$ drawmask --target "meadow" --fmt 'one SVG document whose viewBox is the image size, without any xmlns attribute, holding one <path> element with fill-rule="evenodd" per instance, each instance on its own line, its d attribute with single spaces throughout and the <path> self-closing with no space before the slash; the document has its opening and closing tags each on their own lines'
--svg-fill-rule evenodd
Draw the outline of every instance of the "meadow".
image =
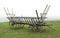
<svg viewBox="0 0 60 38">
<path fill-rule="evenodd" d="M 22 28 L 18 29 L 14 29 L 16 30 L 10 29 L 9 23 L 8 25 L 8 22 L 2 23 L 0 23 L 0 38 L 60 38 L 60 21 L 47 21 L 48 24 L 53 24 L 50 26 L 56 30 L 56 31 L 53 30 L 47 27 L 42 28 L 45 29 L 41 32 L 35 32 L 30 29 L 31 28 L 26 27 L 26 24 L 25 27 L 21 29 Z"/>
</svg>

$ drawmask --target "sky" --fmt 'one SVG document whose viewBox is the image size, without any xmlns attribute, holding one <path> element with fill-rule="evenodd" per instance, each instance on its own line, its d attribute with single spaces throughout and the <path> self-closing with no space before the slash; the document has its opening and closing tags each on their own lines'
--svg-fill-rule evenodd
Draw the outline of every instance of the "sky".
<svg viewBox="0 0 60 38">
<path fill-rule="evenodd" d="M 33 17 L 37 15 L 36 14 L 35 10 L 37 10 L 40 17 L 40 13 L 43 13 L 44 9 L 47 4 L 51 6 L 48 12 L 47 17 L 52 19 L 52 18 L 56 19 L 60 19 L 60 0 L 0 0 L 0 18 L 5 17 L 7 17 L 6 12 L 5 14 L 4 8 L 8 8 L 9 9 L 9 13 L 12 13 L 12 7 L 13 9 L 13 13 L 17 15 L 15 16 L 17 16 L 21 17 L 19 16 L 27 17 L 25 16 L 29 17 Z"/>
</svg>

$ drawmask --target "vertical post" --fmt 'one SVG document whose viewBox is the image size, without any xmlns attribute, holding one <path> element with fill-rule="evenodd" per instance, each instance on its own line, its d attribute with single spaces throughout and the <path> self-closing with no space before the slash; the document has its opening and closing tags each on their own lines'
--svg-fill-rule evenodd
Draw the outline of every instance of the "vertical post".
<svg viewBox="0 0 60 38">
<path fill-rule="evenodd" d="M 36 9 L 35 11 L 36 11 L 37 18 L 40 23 L 38 13 Z"/>
</svg>

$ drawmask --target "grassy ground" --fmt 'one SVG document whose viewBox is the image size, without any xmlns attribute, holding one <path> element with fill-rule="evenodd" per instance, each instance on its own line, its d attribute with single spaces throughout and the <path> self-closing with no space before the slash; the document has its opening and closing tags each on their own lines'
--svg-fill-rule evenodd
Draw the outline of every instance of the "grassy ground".
<svg viewBox="0 0 60 38">
<path fill-rule="evenodd" d="M 8 23 L 0 23 L 0 38 L 60 38 L 60 21 L 51 21 L 49 22 L 48 23 L 48 24 L 52 24 L 54 26 L 52 26 L 56 31 L 49 29 L 51 28 L 45 27 L 47 28 L 44 27 L 45 30 L 42 32 L 35 32 L 28 28 L 29 27 L 25 27 L 22 29 L 18 29 L 14 30 L 10 29 Z"/>
</svg>

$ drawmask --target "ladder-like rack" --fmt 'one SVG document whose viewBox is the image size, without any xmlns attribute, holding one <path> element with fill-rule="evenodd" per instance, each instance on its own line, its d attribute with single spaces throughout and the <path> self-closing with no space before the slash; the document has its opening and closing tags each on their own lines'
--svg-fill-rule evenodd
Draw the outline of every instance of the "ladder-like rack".
<svg viewBox="0 0 60 38">
<path fill-rule="evenodd" d="M 41 17 L 38 16 L 38 14 L 37 10 L 35 10 L 36 12 L 37 17 L 16 17 L 14 13 L 13 15 L 13 8 L 12 10 L 12 14 L 10 14 L 8 8 L 7 9 L 7 10 L 4 8 L 5 11 L 7 16 L 9 17 L 7 17 L 9 20 L 10 27 L 11 25 L 12 27 L 16 24 L 27 24 L 31 26 L 34 31 L 38 31 L 39 29 L 39 27 L 44 26 L 48 26 L 49 27 L 44 21 L 46 17 L 48 11 L 50 7 L 50 5 L 46 5 L 45 9 L 44 9 L 43 13 L 40 13 Z"/>
</svg>

